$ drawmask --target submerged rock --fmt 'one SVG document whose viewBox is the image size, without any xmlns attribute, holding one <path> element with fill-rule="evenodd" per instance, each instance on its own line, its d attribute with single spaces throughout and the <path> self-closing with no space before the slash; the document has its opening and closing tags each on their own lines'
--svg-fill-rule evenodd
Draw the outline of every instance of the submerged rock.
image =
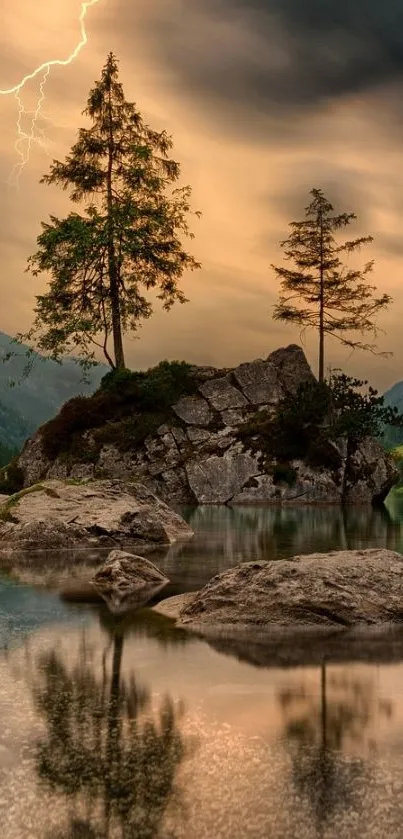
<svg viewBox="0 0 403 839">
<path fill-rule="evenodd" d="M 106 602 L 110 611 L 116 614 L 143 606 L 154 596 L 169 583 L 169 579 L 152 563 L 143 557 L 119 550 L 112 550 L 106 561 L 93 577 L 92 582 L 95 589 Z"/>
<path fill-rule="evenodd" d="M 253 629 L 269 633 L 273 630 L 338 629 L 386 624 L 403 624 L 403 555 L 384 549 L 344 551 L 298 556 L 288 560 L 244 563 L 216 576 L 180 610 L 179 625 L 207 633 L 239 631 Z"/>
<path fill-rule="evenodd" d="M 72 548 L 76 546 L 121 546 L 131 544 L 147 545 L 169 544 L 179 539 L 189 539 L 194 532 L 181 517 L 141 484 L 112 480 L 86 481 L 81 483 L 56 480 L 45 481 L 9 498 L 0 509 L 3 524 L 0 530 L 0 548 L 7 546 L 21 548 L 42 549 Z"/>
</svg>

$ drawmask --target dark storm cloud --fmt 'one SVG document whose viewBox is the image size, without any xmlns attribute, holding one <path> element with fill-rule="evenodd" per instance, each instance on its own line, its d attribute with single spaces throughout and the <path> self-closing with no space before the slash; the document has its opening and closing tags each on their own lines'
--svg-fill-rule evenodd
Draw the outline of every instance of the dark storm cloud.
<svg viewBox="0 0 403 839">
<path fill-rule="evenodd" d="M 257 107 L 274 104 L 280 108 L 311 107 L 324 100 L 338 98 L 353 93 L 363 93 L 381 85 L 403 82 L 403 0 L 279 0 L 187 0 L 184 4 L 167 4 L 158 22 L 153 22 L 154 35 L 161 55 L 189 92 L 205 94 L 220 102 L 231 101 Z M 227 26 L 235 37 L 224 37 Z"/>
</svg>

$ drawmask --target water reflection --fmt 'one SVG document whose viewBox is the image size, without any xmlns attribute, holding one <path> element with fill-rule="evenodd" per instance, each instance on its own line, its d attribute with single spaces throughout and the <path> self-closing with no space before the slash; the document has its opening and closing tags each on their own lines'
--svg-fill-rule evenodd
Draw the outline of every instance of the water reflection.
<svg viewBox="0 0 403 839">
<path fill-rule="evenodd" d="M 338 506 L 250 507 L 200 507 L 182 511 L 196 534 L 190 542 L 174 544 L 155 560 L 173 582 L 180 582 L 189 590 L 201 586 L 215 574 L 240 562 L 290 557 L 299 554 L 335 550 L 381 547 L 403 552 L 403 501 L 391 499 L 390 506 L 379 509 L 363 506 L 343 508 Z"/>
<path fill-rule="evenodd" d="M 343 508 L 338 506 L 228 507 L 224 506 L 188 508 L 181 511 L 196 533 L 189 541 L 175 543 L 167 548 L 155 550 L 149 555 L 152 560 L 172 582 L 164 592 L 164 597 L 184 591 L 192 591 L 202 586 L 216 574 L 241 562 L 284 558 L 300 554 L 335 550 L 383 547 L 403 553 L 403 496 L 391 494 L 387 506 L 380 509 L 363 506 Z M 94 589 L 87 583 L 110 551 L 75 551 L 43 552 L 36 557 L 31 553 L 21 553 L 6 557 L 0 551 L 0 565 L 2 569 L 12 569 L 21 581 L 33 585 L 39 584 L 55 589 L 73 591 L 73 598 L 85 602 L 94 601 Z"/>
<path fill-rule="evenodd" d="M 89 619 L 90 611 L 83 609 L 79 611 L 61 602 L 60 598 L 43 591 L 39 591 L 27 586 L 18 585 L 15 581 L 6 577 L 0 577 L 0 653 L 15 644 L 21 643 L 26 636 L 41 626 L 65 623 L 85 623 Z"/>
<path fill-rule="evenodd" d="M 322 668 L 253 667 L 212 650 L 207 644 L 179 633 L 161 616 L 146 611 L 117 620 L 105 610 L 94 610 L 90 626 L 47 626 L 32 634 L 25 648 L 16 648 L 0 660 L 0 800 L 2 804 L 2 835 L 7 839 L 213 839 L 291 839 L 349 839 L 355 837 L 401 839 L 401 765 L 403 742 L 403 668 L 324 664 Z M 396 827 L 389 831 L 391 813 Z"/>
<path fill-rule="evenodd" d="M 110 639 L 103 652 L 101 674 L 97 675 L 84 635 L 77 662 L 70 669 L 55 647 L 41 654 L 31 675 L 31 686 L 37 711 L 45 724 L 46 732 L 37 745 L 35 766 L 40 781 L 49 790 L 68 800 L 68 826 L 56 835 L 61 839 L 107 839 L 114 836 L 123 839 L 148 839 L 165 836 L 163 823 L 167 811 L 180 808 L 180 798 L 175 782 L 177 772 L 187 752 L 180 725 L 184 709 L 167 695 L 155 707 L 149 690 L 139 685 L 133 673 L 128 680 L 121 674 L 125 627 L 110 620 L 103 622 Z M 48 834 L 48 839 L 57 839 L 53 832 Z"/>
<path fill-rule="evenodd" d="M 284 687 L 278 693 L 278 700 L 283 716 L 283 733 L 292 761 L 291 780 L 296 790 L 309 804 L 317 836 L 322 838 L 328 824 L 334 820 L 336 812 L 353 809 L 357 814 L 360 810 L 362 790 L 370 781 L 370 763 L 362 756 L 368 751 L 366 757 L 373 756 L 380 716 L 390 720 L 393 714 L 393 703 L 389 700 L 379 699 L 373 679 L 348 670 L 332 672 L 324 663 L 320 669 L 320 689 L 319 696 L 308 689 L 303 682 Z M 361 757 L 351 756 L 355 747 Z M 351 755 L 346 760 L 346 752 Z"/>
</svg>

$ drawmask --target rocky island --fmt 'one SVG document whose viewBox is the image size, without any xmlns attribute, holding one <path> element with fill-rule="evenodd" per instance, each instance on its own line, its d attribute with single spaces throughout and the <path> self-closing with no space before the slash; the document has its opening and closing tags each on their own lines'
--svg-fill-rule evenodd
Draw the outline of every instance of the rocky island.
<svg viewBox="0 0 403 839">
<path fill-rule="evenodd" d="M 273 417 L 287 398 L 297 398 L 301 385 L 316 382 L 301 347 L 293 345 L 273 352 L 266 358 L 243 363 L 232 369 L 205 368 L 165 362 L 147 373 L 126 375 L 88 397 L 79 397 L 68 402 L 57 416 L 43 427 L 28 441 L 19 457 L 4 473 L 6 492 L 8 480 L 12 490 L 29 487 L 45 480 L 118 480 L 139 482 L 151 492 L 169 504 L 215 504 L 248 505 L 252 504 L 373 503 L 382 502 L 397 479 L 398 473 L 393 459 L 376 440 L 367 436 L 351 447 L 347 438 L 323 439 L 316 429 L 308 442 L 295 433 L 291 452 L 279 450 L 270 425 Z"/>
</svg>

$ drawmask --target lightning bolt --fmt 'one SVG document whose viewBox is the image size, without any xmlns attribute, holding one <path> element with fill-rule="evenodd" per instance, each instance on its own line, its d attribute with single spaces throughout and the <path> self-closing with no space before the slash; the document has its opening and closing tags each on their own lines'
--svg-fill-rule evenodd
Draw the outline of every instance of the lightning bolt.
<svg viewBox="0 0 403 839">
<path fill-rule="evenodd" d="M 0 96 L 14 96 L 17 102 L 18 112 L 16 127 L 17 137 L 15 143 L 15 149 L 19 159 L 14 166 L 9 178 L 9 185 L 18 188 L 20 176 L 24 168 L 29 161 L 32 148 L 35 143 L 49 153 L 49 142 L 46 137 L 44 128 L 40 126 L 41 121 L 48 120 L 42 111 L 42 107 L 45 100 L 45 86 L 52 67 L 57 66 L 64 67 L 72 64 L 88 41 L 88 37 L 85 24 L 88 9 L 97 4 L 101 0 L 85 0 L 81 5 L 79 19 L 81 38 L 71 53 L 66 59 L 52 59 L 41 64 L 14 86 L 7 89 L 0 89 Z M 31 111 L 25 109 L 22 99 L 22 93 L 27 84 L 40 77 L 37 103 L 35 109 Z M 27 130 L 23 130 L 23 121 L 25 117 L 31 117 L 31 121 Z"/>
</svg>

